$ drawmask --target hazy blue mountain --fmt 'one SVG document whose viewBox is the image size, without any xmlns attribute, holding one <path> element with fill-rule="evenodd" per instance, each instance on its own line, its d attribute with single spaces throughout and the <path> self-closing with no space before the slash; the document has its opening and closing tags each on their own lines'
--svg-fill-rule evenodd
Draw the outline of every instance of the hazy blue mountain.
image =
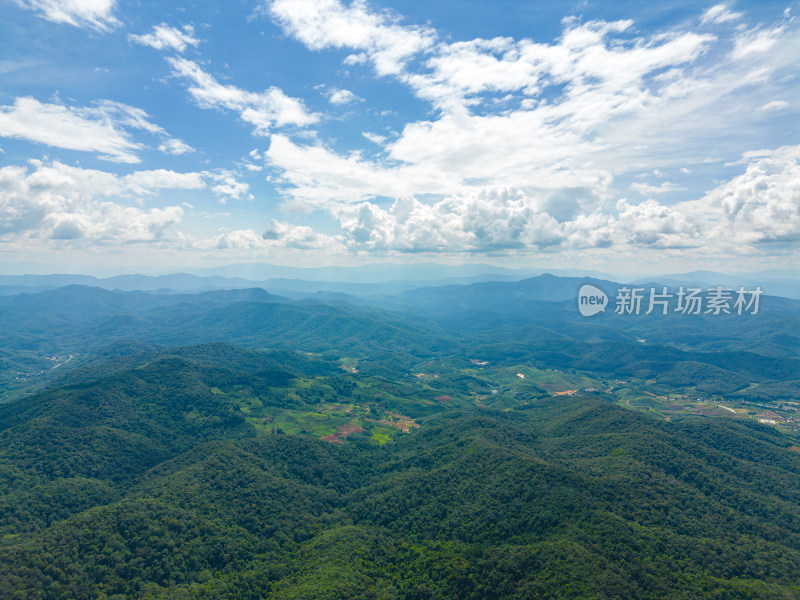
<svg viewBox="0 0 800 600">
<path fill-rule="evenodd" d="M 219 267 L 199 269 L 193 269 L 189 271 L 199 275 L 220 275 L 230 277 L 240 277 L 256 280 L 279 279 L 299 279 L 307 281 L 317 281 L 363 283 L 378 283 L 402 280 L 411 281 L 437 280 L 450 277 L 467 277 L 494 274 L 522 277 L 534 269 L 512 269 L 484 264 L 449 265 L 430 263 L 413 264 L 401 263 L 393 263 L 347 267 L 334 266 L 301 268 L 259 263 L 242 263 Z"/>
<path fill-rule="evenodd" d="M 156 276 L 136 275 L 123 275 L 107 278 L 99 278 L 81 275 L 0 275 L 0 286 L 25 291 L 25 288 L 34 288 L 28 291 L 36 291 L 46 288 L 50 289 L 70 285 L 84 285 L 102 288 L 107 290 L 142 291 L 197 292 L 212 290 L 260 287 L 260 282 L 237 278 L 214 276 L 201 277 L 185 273 L 178 273 L 167 275 Z"/>
<path fill-rule="evenodd" d="M 675 287 L 697 287 L 706 288 L 720 286 L 737 289 L 741 286 L 750 289 L 760 286 L 766 294 L 796 299 L 800 299 L 800 270 L 765 270 L 767 271 L 738 274 L 729 274 L 706 271 L 695 271 L 690 273 L 666 275 L 655 278 L 639 278 L 633 283 L 651 285 L 665 285 Z"/>
</svg>

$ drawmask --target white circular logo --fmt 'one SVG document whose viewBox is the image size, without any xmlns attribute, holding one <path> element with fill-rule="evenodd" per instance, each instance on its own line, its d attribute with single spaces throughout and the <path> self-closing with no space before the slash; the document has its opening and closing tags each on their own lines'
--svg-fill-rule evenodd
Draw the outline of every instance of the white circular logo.
<svg viewBox="0 0 800 600">
<path fill-rule="evenodd" d="M 605 311 L 608 301 L 607 295 L 600 289 L 592 285 L 586 284 L 581 287 L 578 294 L 578 307 L 581 315 L 586 316 L 591 316 L 601 312 Z"/>
</svg>

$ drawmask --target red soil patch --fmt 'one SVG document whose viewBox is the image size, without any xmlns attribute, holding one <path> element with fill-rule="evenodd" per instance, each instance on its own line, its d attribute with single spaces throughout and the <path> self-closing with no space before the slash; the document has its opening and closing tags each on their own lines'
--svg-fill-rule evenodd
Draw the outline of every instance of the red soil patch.
<svg viewBox="0 0 800 600">
<path fill-rule="evenodd" d="M 414 420 L 399 414 L 393 413 L 385 413 L 392 419 L 384 419 L 376 422 L 389 426 L 397 428 L 405 433 L 409 433 L 411 428 L 419 426 Z"/>
<path fill-rule="evenodd" d="M 435 400 L 441 402 L 448 402 L 452 400 L 452 398 L 448 395 L 441 395 L 443 396 L 436 397 Z"/>
<path fill-rule="evenodd" d="M 364 432 L 365 429 L 353 423 L 349 423 L 339 427 L 335 433 L 323 437 L 320 439 L 333 443 L 342 443 L 341 438 L 351 434 Z"/>
</svg>

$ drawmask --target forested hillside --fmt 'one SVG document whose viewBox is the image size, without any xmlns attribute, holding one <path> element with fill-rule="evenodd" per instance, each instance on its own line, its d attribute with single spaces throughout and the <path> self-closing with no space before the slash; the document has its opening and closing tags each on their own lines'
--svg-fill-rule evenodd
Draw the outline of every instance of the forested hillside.
<svg viewBox="0 0 800 600">
<path fill-rule="evenodd" d="M 395 393 L 366 391 L 391 388 L 386 380 L 359 373 L 343 373 L 333 357 L 242 350 L 217 345 L 130 354 L 71 373 L 72 382 L 0 407 L 0 591 L 2 598 L 433 598 L 765 598 L 800 598 L 800 453 L 791 438 L 757 423 L 706 419 L 663 421 L 616 406 L 600 393 L 576 396 L 539 393 L 505 411 L 448 402 L 406 401 L 406 409 L 418 411 L 419 426 L 398 430 L 390 442 L 380 443 L 378 419 L 385 419 L 383 403 L 402 401 Z M 284 431 L 253 417 L 256 408 L 313 412 L 322 406 L 368 408 L 341 437 L 331 441 L 313 430 Z"/>
</svg>

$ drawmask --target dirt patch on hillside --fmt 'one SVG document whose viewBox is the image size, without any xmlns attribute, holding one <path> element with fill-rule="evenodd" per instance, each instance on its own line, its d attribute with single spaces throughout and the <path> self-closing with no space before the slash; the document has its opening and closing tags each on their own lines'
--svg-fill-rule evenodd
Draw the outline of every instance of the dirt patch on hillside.
<svg viewBox="0 0 800 600">
<path fill-rule="evenodd" d="M 364 432 L 366 430 L 353 422 L 340 426 L 335 433 L 324 436 L 320 439 L 333 443 L 343 443 L 341 438 L 345 437 L 352 434 Z"/>
<path fill-rule="evenodd" d="M 376 422 L 381 424 L 397 428 L 405 433 L 409 433 L 412 428 L 420 426 L 412 419 L 399 414 L 391 413 L 387 413 L 387 418 Z"/>
</svg>

